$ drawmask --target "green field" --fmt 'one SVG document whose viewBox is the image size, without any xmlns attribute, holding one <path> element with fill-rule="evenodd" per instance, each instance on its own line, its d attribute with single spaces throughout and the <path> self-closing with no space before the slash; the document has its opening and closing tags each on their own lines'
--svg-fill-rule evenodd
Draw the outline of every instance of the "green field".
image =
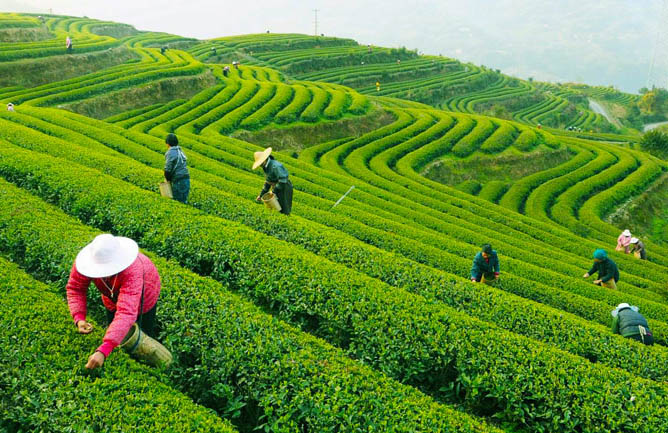
<svg viewBox="0 0 668 433">
<path fill-rule="evenodd" d="M 480 66 L 403 49 L 365 46 L 349 39 L 291 34 L 257 34 L 200 41 L 164 33 L 140 32 L 127 25 L 84 18 L 1 14 L 0 38 L 0 196 L 6 204 L 0 213 L 0 432 L 58 431 L 383 432 L 668 432 L 668 244 L 661 215 L 613 217 L 627 203 L 649 203 L 662 210 L 668 163 L 639 149 L 640 133 L 620 117 L 618 127 L 589 109 L 588 98 L 629 108 L 641 97 L 604 88 L 523 81 Z M 159 339 L 175 356 L 171 368 L 155 371 L 115 349 L 100 374 L 85 373 L 83 365 L 102 335 L 78 336 L 68 313 L 64 289 L 76 253 L 102 231 L 132 237 L 156 264 L 163 282 L 158 313 Z M 275 145 L 295 187 L 293 214 L 288 217 L 253 204 L 265 178 L 251 169 L 253 155 L 267 144 Z M 161 197 L 157 187 L 163 176 L 166 134 L 176 133 L 188 159 L 193 188 L 187 205 Z M 610 332 L 611 310 L 622 301 L 641 307 L 658 343 L 650 348 Z M 583 280 L 595 248 L 606 248 L 622 272 L 617 292 Z M 488 242 L 500 253 L 501 279 L 494 287 L 469 282 L 472 257 Z M 632 221 L 648 247 L 648 261 L 614 251 L 617 235 Z M 88 315 L 94 323 L 105 323 L 96 292 Z M 65 52 L 65 36 L 73 36 L 74 52 Z M 333 204 L 354 185 L 352 192 L 334 209 Z"/>
</svg>

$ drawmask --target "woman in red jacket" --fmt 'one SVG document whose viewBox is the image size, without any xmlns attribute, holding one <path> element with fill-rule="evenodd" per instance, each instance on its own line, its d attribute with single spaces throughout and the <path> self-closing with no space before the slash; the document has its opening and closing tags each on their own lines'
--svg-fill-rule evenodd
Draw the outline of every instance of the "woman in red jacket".
<svg viewBox="0 0 668 433">
<path fill-rule="evenodd" d="M 101 234 L 79 252 L 73 265 L 67 286 L 67 299 L 70 312 L 80 333 L 85 334 L 92 332 L 93 328 L 86 320 L 88 287 L 92 281 L 101 293 L 103 303 L 107 310 L 107 317 L 110 322 L 102 343 L 89 358 L 85 368 L 93 369 L 102 366 L 109 354 L 119 345 L 134 323 L 140 321 L 142 331 L 154 338 L 156 309 L 161 287 L 160 278 L 156 268 L 149 258 L 139 252 L 138 245 L 131 238 L 117 237 L 110 234 Z"/>
</svg>

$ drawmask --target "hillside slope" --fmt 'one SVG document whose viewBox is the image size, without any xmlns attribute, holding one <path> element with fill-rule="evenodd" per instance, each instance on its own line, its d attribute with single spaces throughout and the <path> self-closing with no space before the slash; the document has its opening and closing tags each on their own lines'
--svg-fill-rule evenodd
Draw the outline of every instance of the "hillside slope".
<svg viewBox="0 0 668 433">
<path fill-rule="evenodd" d="M 49 15 L 44 23 L 57 39 L 28 43 L 14 42 L 0 45 L 0 64 L 26 57 L 47 60 L 67 56 L 61 40 L 69 32 L 88 50 L 126 48 L 136 59 L 32 87 L 0 87 L 0 103 L 15 102 L 15 111 L 0 110 L 0 193 L 10 205 L 0 209 L 0 254 L 22 268 L 11 267 L 13 303 L 28 316 L 31 306 L 19 305 L 14 297 L 40 290 L 54 291 L 47 323 L 68 321 L 62 290 L 77 251 L 101 231 L 134 238 L 156 263 L 163 279 L 159 337 L 176 357 L 171 369 L 154 374 L 160 390 L 173 390 L 176 404 L 164 410 L 164 417 L 180 417 L 181 408 L 207 406 L 186 420 L 194 423 L 210 415 L 212 427 L 242 431 L 427 431 L 497 432 L 668 431 L 668 247 L 648 241 L 649 261 L 613 251 L 620 230 L 604 220 L 615 207 L 663 181 L 668 164 L 631 146 L 638 136 L 575 132 L 533 127 L 565 104 L 556 90 L 535 110 L 505 119 L 470 113 L 464 97 L 455 104 L 461 111 L 446 111 L 398 96 L 432 86 L 459 92 L 459 82 L 474 86 L 472 75 L 489 77 L 489 86 L 459 94 L 473 98 L 506 98 L 514 88 L 508 77 L 446 59 L 426 59 L 408 51 L 370 47 L 379 73 L 397 72 L 396 90 L 382 82 L 380 90 L 344 86 L 332 78 L 294 75 L 300 67 L 339 75 L 344 62 L 361 62 L 370 51 L 351 40 L 290 35 L 254 35 L 199 42 L 169 35 L 144 32 L 116 37 L 94 35 L 98 21 Z M 389 119 L 375 129 L 313 144 L 297 152 L 274 153 L 289 171 L 295 190 L 293 214 L 289 218 L 253 204 L 264 178 L 250 169 L 254 153 L 263 147 L 230 136 L 242 132 L 302 129 L 360 121 L 380 112 Z M 445 161 L 466 162 L 476 158 L 525 158 L 557 152 L 565 158 L 559 164 L 509 180 L 484 182 L 475 195 L 423 177 L 424 168 Z M 102 121 L 63 109 L 67 104 L 98 101 L 112 93 L 153 86 L 164 80 L 210 74 L 216 81 L 191 97 L 157 102 L 146 100 Z M 177 134 L 189 162 L 193 191 L 187 205 L 159 197 L 167 132 Z M 658 344 L 648 347 L 609 332 L 610 311 L 621 301 L 637 305 L 649 321 Z M 616 291 L 582 280 L 594 249 L 604 247 L 618 264 L 622 275 Z M 470 261 L 484 243 L 492 243 L 501 258 L 501 279 L 493 287 L 469 281 Z M 2 413 L 0 427 L 35 426 L 41 414 L 24 410 Z M 55 381 L 39 356 L 27 360 L 37 378 L 53 387 Z M 66 370 L 80 361 L 67 347 L 52 349 Z M 0 383 L 15 383 L 13 395 L 29 393 L 33 384 L 12 382 L 15 368 Z M 0 20 L 5 25 L 39 25 L 32 17 Z M 144 427 L 148 419 L 139 403 L 133 423 Z M 2 366 L 20 363 L 24 354 L 0 357 Z M 515 82 L 531 94 L 539 84 Z M 127 373 L 135 380 L 142 380 L 143 369 Z M 337 207 L 332 206 L 352 186 L 356 187 Z M 114 353 L 108 363 L 120 363 L 124 354 Z M 0 393 L 3 406 L 17 400 Z M 243 57 L 239 68 L 224 63 Z M 165 430 L 158 422 L 148 430 Z M 406 70 L 423 71 L 411 78 Z"/>
</svg>

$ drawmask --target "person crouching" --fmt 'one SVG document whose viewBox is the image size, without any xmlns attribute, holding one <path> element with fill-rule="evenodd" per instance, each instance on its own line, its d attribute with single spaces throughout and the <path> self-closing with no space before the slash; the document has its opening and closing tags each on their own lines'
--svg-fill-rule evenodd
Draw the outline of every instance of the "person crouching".
<svg viewBox="0 0 668 433">
<path fill-rule="evenodd" d="M 140 322 L 142 331 L 155 338 L 155 320 L 158 300 L 161 289 L 161 282 L 157 269 L 148 257 L 139 252 L 137 243 L 131 239 L 123 237 L 117 237 L 110 234 L 101 234 L 79 252 L 73 265 L 66 288 L 67 300 L 70 312 L 79 333 L 88 335 L 93 329 L 93 325 L 86 321 L 87 309 L 87 295 L 89 284 L 93 282 L 102 295 L 102 300 L 107 312 L 107 318 L 110 323 L 103 338 L 103 342 L 89 358 L 85 368 L 94 369 L 102 366 L 109 355 L 120 344 L 135 322 Z"/>
<path fill-rule="evenodd" d="M 500 265 L 497 252 L 493 250 L 490 244 L 485 244 L 480 252 L 477 253 L 473 261 L 471 272 L 471 282 L 481 282 L 490 285 L 494 284 L 498 280 L 500 273 Z"/>
<path fill-rule="evenodd" d="M 261 201 L 262 197 L 272 188 L 281 207 L 281 213 L 288 215 L 291 213 L 293 192 L 293 187 L 289 177 L 289 173 L 285 167 L 271 155 L 272 148 L 270 147 L 261 152 L 255 152 L 254 157 L 255 161 L 252 168 L 254 170 L 261 166 L 265 174 L 265 182 L 263 188 L 255 201 Z"/>
<path fill-rule="evenodd" d="M 629 338 L 650 346 L 654 344 L 654 339 L 644 315 L 640 314 L 637 306 L 631 306 L 627 303 L 621 303 L 611 312 L 613 319 L 611 327 L 613 333 L 621 335 L 626 338 Z"/>
</svg>

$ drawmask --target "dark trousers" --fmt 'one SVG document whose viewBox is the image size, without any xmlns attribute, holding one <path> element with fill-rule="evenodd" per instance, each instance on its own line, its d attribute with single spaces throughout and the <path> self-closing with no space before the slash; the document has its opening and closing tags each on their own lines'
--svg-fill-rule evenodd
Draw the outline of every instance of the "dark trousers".
<svg viewBox="0 0 668 433">
<path fill-rule="evenodd" d="M 156 317 L 157 303 L 152 309 L 141 315 L 137 319 L 136 323 L 140 326 L 141 330 L 151 337 L 156 338 L 155 332 L 156 330 Z M 116 312 L 107 310 L 106 311 L 107 320 L 109 324 L 113 321 Z"/>
<path fill-rule="evenodd" d="M 641 336 L 640 334 L 637 334 L 627 337 L 628 338 L 638 341 L 646 345 L 651 346 L 654 344 L 654 339 L 652 335 L 650 334 L 644 335 L 646 336 Z"/>
<path fill-rule="evenodd" d="M 291 213 L 293 193 L 293 188 L 292 183 L 288 180 L 287 182 L 283 183 L 280 182 L 275 185 L 273 191 L 276 196 L 278 201 L 281 206 L 281 213 L 288 215 Z"/>
<path fill-rule="evenodd" d="M 172 194 L 174 199 L 182 203 L 186 203 L 189 194 L 190 186 L 190 178 L 184 178 L 180 179 L 171 181 L 172 190 Z"/>
</svg>

